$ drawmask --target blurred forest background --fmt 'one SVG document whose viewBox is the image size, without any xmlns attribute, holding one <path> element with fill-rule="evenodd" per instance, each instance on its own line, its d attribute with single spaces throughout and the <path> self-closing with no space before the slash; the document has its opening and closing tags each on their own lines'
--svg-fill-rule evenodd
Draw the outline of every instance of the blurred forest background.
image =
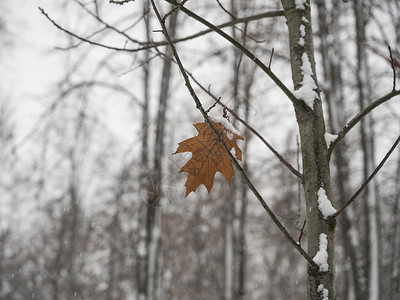
<svg viewBox="0 0 400 300">
<path fill-rule="evenodd" d="M 177 173 L 191 155 L 173 155 L 179 142 L 196 134 L 192 123 L 203 121 L 185 87 L 148 2 L 138 0 L 121 5 L 95 0 L 40 1 L 43 13 L 35 5 L 3 0 L 0 4 L 0 91 L 0 299 L 139 299 L 139 293 L 146 299 L 306 299 L 306 262 L 292 249 L 238 176 L 234 177 L 231 186 L 218 174 L 210 195 L 204 187 L 184 198 L 186 174 Z M 334 1 L 312 0 L 317 68 L 329 133 L 335 134 L 356 114 L 371 101 L 393 89 L 393 73 L 388 50 L 390 44 L 395 62 L 400 62 L 400 4 L 398 0 Z M 400 299 L 400 152 L 398 148 L 370 186 L 338 220 L 336 253 L 338 299 L 368 299 L 368 288 L 372 283 L 379 286 L 380 299 Z M 204 107 L 210 107 L 218 98 L 248 122 L 292 164 L 300 169 L 298 135 L 292 104 L 252 62 L 212 32 L 175 43 Z M 267 65 L 273 52 L 271 67 L 290 88 L 291 82 L 287 29 L 279 0 L 187 1 L 186 6 L 216 25 L 233 22 L 223 30 L 256 53 Z M 383 157 L 399 134 L 400 107 L 399 96 L 377 108 L 343 140 L 334 152 L 332 163 L 333 205 L 337 208 L 347 201 Z M 265 198 L 294 237 L 299 237 L 305 217 L 305 205 L 299 182 L 259 140 L 231 116 L 231 120 L 246 139 L 239 144 L 244 153 L 242 164 Z M 189 37 L 207 29 L 179 11 L 167 19 L 168 30 L 177 39 Z M 158 1 L 164 13 L 171 8 L 166 2 Z M 259 16 L 268 11 L 279 11 L 275 17 Z M 211 113 L 222 116 L 222 107 L 216 106 Z M 35 65 L 29 80 L 22 80 L 24 71 L 31 72 Z M 243 22 L 236 20 L 255 15 L 259 17 Z M 374 202 L 366 201 L 368 195 L 374 195 Z M 300 242 L 306 245 L 307 231 Z M 400 64 L 393 66 L 400 75 Z"/>
</svg>

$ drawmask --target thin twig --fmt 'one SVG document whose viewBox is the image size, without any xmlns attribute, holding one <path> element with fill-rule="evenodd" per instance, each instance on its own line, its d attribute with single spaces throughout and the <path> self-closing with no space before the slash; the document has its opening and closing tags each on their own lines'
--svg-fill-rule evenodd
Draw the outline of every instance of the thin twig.
<svg viewBox="0 0 400 300">
<path fill-rule="evenodd" d="M 109 3 L 121 5 L 123 5 L 129 2 L 133 2 L 135 0 L 118 0 L 120 1 L 113 0 L 109 0 Z"/>
<path fill-rule="evenodd" d="M 134 43 L 136 43 L 143 46 L 145 43 L 142 42 L 132 38 L 132 37 L 125 33 L 126 32 L 121 31 L 115 27 L 107 23 L 101 18 L 97 15 L 95 14 L 82 3 L 80 1 L 76 0 L 73 1 L 78 4 L 80 6 L 89 14 L 94 18 L 100 23 L 104 25 L 106 27 L 105 28 L 101 30 L 108 29 L 109 29 L 114 31 L 123 36 L 130 41 Z"/>
<path fill-rule="evenodd" d="M 108 46 L 103 44 L 98 43 L 85 38 L 81 37 L 74 33 L 62 27 L 49 17 L 47 13 L 40 7 L 39 8 L 39 9 L 44 16 L 57 28 L 62 31 L 69 35 L 70 35 L 80 40 L 88 43 L 94 45 L 102 47 L 108 49 L 118 51 L 128 51 L 128 49 L 121 48 Z"/>
<path fill-rule="evenodd" d="M 271 69 L 271 65 L 274 52 L 274 48 L 272 48 L 272 49 L 269 62 L 268 68 Z"/>
<path fill-rule="evenodd" d="M 219 98 L 215 100 L 215 101 L 205 112 L 208 114 L 210 111 L 212 109 L 218 104 L 221 98 L 220 96 Z"/>
<path fill-rule="evenodd" d="M 128 26 L 124 29 L 122 30 L 117 30 L 115 31 L 124 33 L 133 28 L 140 22 L 145 18 L 149 11 L 145 11 L 134 23 Z M 55 49 L 65 51 L 67 51 L 71 49 L 78 48 L 79 46 L 85 42 L 86 41 L 80 40 L 77 43 L 70 45 L 66 47 L 55 47 Z M 86 36 L 86 39 L 89 39 L 108 29 L 106 25 L 102 28 L 97 30 Z M 136 52 L 136 48 L 127 49 L 126 46 L 126 42 L 124 46 L 125 47 L 121 48 L 116 47 L 114 50 L 119 51 L 132 52 Z M 140 40 L 134 40 L 132 37 L 128 39 L 138 44 L 142 45 L 142 47 L 148 46 L 148 42 L 138 41 Z M 85 5 L 83 5 L 80 1 L 76 0 L 75 1 L 77 2 L 81 5 L 89 12 L 91 11 L 87 9 Z M 96 8 L 96 12 L 95 16 L 98 16 L 97 6 Z M 114 30 L 116 27 L 115 25 L 110 27 Z M 103 23 L 102 21 L 99 22 Z"/>
<path fill-rule="evenodd" d="M 348 206 L 354 201 L 370 182 L 382 167 L 392 153 L 399 143 L 400 141 L 400 134 L 399 136 L 393 145 L 387 153 L 380 163 L 367 179 L 361 186 L 357 191 L 342 207 L 337 210 L 335 214 L 331 217 L 335 218 L 343 212 L 347 206 Z"/>
<path fill-rule="evenodd" d="M 282 155 L 280 155 L 278 151 L 274 149 L 274 147 L 266 141 L 266 139 L 255 129 L 244 120 L 233 110 L 220 101 L 217 102 L 222 106 L 222 107 L 226 109 L 239 121 L 253 133 L 265 144 L 280 161 L 283 164 L 297 177 L 301 179 L 302 175 L 299 171 L 294 168 Z M 194 78 L 192 74 L 186 71 L 189 76 L 193 79 L 197 85 L 211 97 L 215 100 L 217 101 L 219 99 L 214 95 L 199 82 Z"/>
<path fill-rule="evenodd" d="M 222 5 L 219 0 L 216 0 L 221 9 L 226 13 L 233 19 L 235 20 L 236 18 L 237 20 L 236 16 L 235 16 Z"/>
<path fill-rule="evenodd" d="M 335 147 L 346 135 L 357 123 L 371 111 L 380 105 L 394 97 L 398 95 L 400 95 L 400 90 L 396 91 L 393 91 L 374 101 L 370 103 L 370 105 L 366 107 L 361 111 L 351 120 L 345 125 L 337 135 L 338 135 L 334 142 L 331 143 L 328 149 L 328 155 L 329 157 L 332 153 L 332 152 Z"/>
<path fill-rule="evenodd" d="M 390 58 L 391 67 L 393 71 L 393 91 L 397 90 L 396 89 L 396 74 L 395 65 L 395 61 L 393 57 L 392 51 L 390 46 L 388 45 L 389 54 Z"/>
<path fill-rule="evenodd" d="M 306 224 L 306 219 L 305 219 L 302 226 L 300 234 L 298 241 L 298 244 L 301 245 L 301 239 L 304 233 L 304 229 Z"/>
<path fill-rule="evenodd" d="M 184 79 L 187 88 L 193 99 L 196 104 L 196 108 L 201 112 L 206 122 L 211 128 L 226 152 L 246 183 L 252 191 L 264 209 L 269 215 L 273 221 L 281 231 L 285 237 L 294 247 L 314 268 L 319 268 L 316 264 L 304 249 L 299 245 L 297 243 L 276 216 L 266 203 L 265 201 L 246 174 L 236 159 L 229 150 L 225 142 L 222 137 L 213 125 L 210 119 L 206 113 L 200 101 L 191 84 L 188 76 L 168 32 L 164 22 L 153 0 L 150 0 L 154 11 L 164 32 L 164 34 L 170 46 L 181 73 Z"/>
<path fill-rule="evenodd" d="M 170 11 L 165 14 L 162 18 L 164 21 L 173 13 L 187 2 L 189 0 L 182 0 L 179 4 L 174 6 Z"/>
<path fill-rule="evenodd" d="M 395 68 L 400 68 L 400 61 L 396 60 L 393 56 L 393 60 L 391 62 L 391 59 L 387 57 L 387 55 L 382 53 L 375 48 L 370 45 L 371 44 L 365 43 L 366 48 L 370 50 L 382 58 L 389 63 L 394 65 Z"/>
</svg>

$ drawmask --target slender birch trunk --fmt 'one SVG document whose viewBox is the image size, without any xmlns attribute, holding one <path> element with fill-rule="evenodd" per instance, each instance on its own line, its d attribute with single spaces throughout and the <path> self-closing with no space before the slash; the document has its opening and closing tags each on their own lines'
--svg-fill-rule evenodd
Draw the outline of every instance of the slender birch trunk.
<svg viewBox="0 0 400 300">
<path fill-rule="evenodd" d="M 147 277 L 147 299 L 150 300 L 161 298 L 161 294 L 160 287 L 163 285 L 158 281 L 163 278 L 159 275 L 160 269 L 159 265 L 160 259 L 161 235 L 162 231 L 162 212 L 159 206 L 163 200 L 162 188 L 161 184 L 163 171 L 163 162 L 165 143 L 165 129 L 167 105 L 167 101 L 169 97 L 169 89 L 171 77 L 171 73 L 172 61 L 169 56 L 171 56 L 171 49 L 167 48 L 166 58 L 164 60 L 157 116 L 156 123 L 155 141 L 154 146 L 155 148 L 153 170 L 149 179 L 151 187 L 148 194 L 147 206 L 146 233 L 147 231 L 146 242 L 146 250 L 148 254 Z M 174 38 L 177 22 L 177 13 L 173 13 L 169 18 L 169 34 Z"/>
<path fill-rule="evenodd" d="M 247 195 L 248 188 L 245 182 L 242 181 L 240 187 L 240 197 L 241 201 L 239 220 L 238 245 L 239 266 L 238 275 L 238 280 L 237 299 L 244 299 L 246 292 L 246 237 L 247 203 L 248 196 Z M 250 90 L 253 83 L 254 75 L 254 70 L 252 69 L 248 80 L 245 87 L 245 110 L 244 119 L 247 123 L 249 121 L 250 99 Z M 243 162 L 243 168 L 247 173 L 248 169 L 247 159 L 248 155 L 248 147 L 250 135 L 248 129 L 246 128 L 243 135 L 244 137 L 244 142 L 242 154 Z"/>
<path fill-rule="evenodd" d="M 339 28 L 340 10 L 341 1 L 334 0 L 328 9 L 324 0 L 317 0 L 316 3 L 318 11 L 318 16 L 319 28 L 318 32 L 320 40 L 320 51 L 322 58 L 322 63 L 324 79 L 325 84 L 323 90 L 325 98 L 328 104 L 329 123 L 332 133 L 338 132 L 346 123 L 344 112 L 343 94 L 343 83 L 341 69 L 342 46 L 338 35 L 341 29 Z M 366 279 L 363 270 L 363 257 L 360 248 L 360 244 L 359 230 L 354 221 L 355 212 L 351 205 L 342 216 L 341 229 L 345 237 L 343 241 L 345 255 L 351 268 L 344 268 L 347 278 L 345 291 L 348 299 L 364 300 L 366 295 Z M 336 185 L 342 204 L 350 197 L 348 184 L 349 180 L 349 162 L 346 153 L 347 145 L 344 139 L 336 148 L 334 155 L 335 159 L 334 162 L 336 169 L 335 179 Z"/>
<path fill-rule="evenodd" d="M 149 130 L 149 113 L 150 91 L 150 54 L 149 50 L 145 50 L 144 54 L 143 73 L 143 95 L 142 118 L 142 134 L 141 141 L 142 147 L 141 152 L 140 181 L 142 193 L 141 197 L 143 198 L 147 196 L 148 184 L 147 185 L 149 162 L 148 148 Z M 147 300 L 148 264 L 148 253 L 146 245 L 147 231 L 147 204 L 145 201 L 141 201 L 139 209 L 139 236 L 136 249 L 137 261 L 137 290 L 138 300 Z M 150 8 L 148 1 L 144 1 L 143 13 L 145 22 L 146 32 L 147 34 L 150 30 L 150 15 L 147 13 Z"/>
<path fill-rule="evenodd" d="M 309 300 L 322 299 L 322 295 L 327 295 L 327 299 L 336 299 L 334 250 L 336 221 L 329 217 L 325 219 L 318 207 L 319 195 L 325 194 L 328 199 L 332 199 L 328 156 L 325 138 L 325 125 L 315 68 L 312 27 L 311 22 L 310 1 L 281 0 L 285 13 L 289 34 L 290 53 L 292 76 L 295 90 L 300 91 L 295 93 L 302 101 L 303 105 L 296 105 L 295 110 L 300 133 L 303 168 L 303 184 L 306 202 L 308 245 L 308 254 L 319 262 L 322 254 L 325 258 L 323 265 L 319 264 L 319 269 L 308 266 L 307 294 Z"/>
<path fill-rule="evenodd" d="M 378 300 L 380 285 L 379 279 L 380 275 L 379 242 L 377 190 L 375 183 L 371 183 L 366 188 L 364 193 L 366 208 L 367 249 L 368 295 L 368 300 Z M 365 45 L 366 40 L 365 35 L 366 20 L 365 15 L 365 5 L 363 1 L 359 0 L 354 0 L 354 10 L 356 22 L 357 65 L 357 83 L 361 110 L 369 104 L 370 87 L 368 80 L 368 72 L 367 57 Z M 365 181 L 374 169 L 374 154 L 373 131 L 372 127 L 373 123 L 371 114 L 369 114 L 361 120 L 361 144 L 364 157 L 364 179 Z"/>
<path fill-rule="evenodd" d="M 396 300 L 394 299 L 399 299 L 400 295 L 400 154 L 399 156 L 397 166 L 396 182 L 395 195 L 396 199 L 395 200 L 394 217 L 395 215 L 394 232 L 394 238 L 392 254 L 392 262 L 391 287 L 390 291 L 391 299 Z"/>
<path fill-rule="evenodd" d="M 224 299 L 229 300 L 233 299 L 234 293 L 234 259 L 235 255 L 234 250 L 234 220 L 237 191 L 237 180 L 234 179 L 230 187 L 228 199 L 225 200 L 226 212 L 224 219 Z M 238 96 L 239 83 L 238 64 L 240 52 L 235 48 L 233 48 L 233 57 L 232 72 L 233 76 L 232 81 L 233 90 L 232 95 L 235 107 L 237 106 L 239 101 Z M 237 11 L 235 1 L 231 1 L 231 14 L 236 15 Z M 232 36 L 236 38 L 236 28 L 232 27 Z"/>
</svg>

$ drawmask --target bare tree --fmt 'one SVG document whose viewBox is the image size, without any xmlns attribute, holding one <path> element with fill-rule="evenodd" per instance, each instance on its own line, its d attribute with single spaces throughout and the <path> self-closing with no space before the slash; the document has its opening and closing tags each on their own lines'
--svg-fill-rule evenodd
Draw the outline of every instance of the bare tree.
<svg viewBox="0 0 400 300">
<path fill-rule="evenodd" d="M 323 38 L 342 29 L 337 22 L 338 14 L 334 7 L 325 8 L 326 2 L 317 1 L 324 78 L 330 80 L 331 86 L 319 84 L 317 77 L 310 1 L 282 0 L 277 11 L 258 12 L 267 8 L 258 2 L 246 3 L 248 16 L 238 17 L 240 10 L 232 1 L 201 4 L 184 1 L 145 1 L 141 10 L 113 24 L 107 21 L 98 0 L 88 4 L 75 0 L 77 7 L 91 18 L 98 27 L 84 35 L 61 25 L 42 9 L 45 18 L 70 37 L 71 43 L 63 51 L 75 51 L 78 47 L 97 48 L 106 51 L 91 79 L 70 85 L 73 75 L 63 84 L 85 92 L 99 87 L 122 93 L 140 105 L 140 142 L 140 159 L 133 159 L 131 168 L 137 171 L 134 175 L 124 168 L 119 168 L 110 189 L 102 187 L 99 191 L 112 190 L 112 196 L 103 196 L 111 203 L 103 208 L 101 229 L 96 229 L 85 205 L 82 165 L 88 148 L 86 96 L 81 98 L 68 132 L 68 147 L 58 147 L 64 155 L 60 160 L 69 164 L 65 174 L 69 174 L 61 197 L 54 199 L 53 215 L 57 227 L 48 236 L 54 247 L 50 255 L 38 256 L 38 248 L 32 252 L 32 261 L 52 257 L 45 269 L 50 275 L 46 284 L 52 286 L 53 299 L 87 295 L 110 299 L 120 298 L 129 293 L 137 295 L 138 299 L 160 299 L 178 294 L 193 300 L 193 295 L 230 299 L 264 295 L 276 297 L 279 291 L 251 292 L 250 280 L 263 280 L 246 271 L 248 223 L 261 225 L 245 215 L 257 213 L 247 210 L 250 190 L 278 229 L 258 233 L 272 233 L 271 242 L 277 245 L 274 256 L 260 256 L 266 262 L 279 257 L 283 264 L 297 265 L 299 258 L 308 269 L 307 289 L 308 299 L 336 299 L 335 232 L 336 219 L 346 227 L 353 225 L 352 203 L 365 188 L 372 189 L 370 182 L 396 147 L 398 140 L 376 169 L 373 138 L 368 138 L 363 151 L 366 155 L 364 185 L 352 196 L 350 184 L 342 181 L 350 177 L 344 137 L 357 123 L 366 122 L 372 109 L 400 94 L 393 83 L 391 92 L 373 101 L 362 102 L 372 95 L 365 90 L 368 85 L 366 56 L 362 38 L 365 21 L 356 22 L 358 51 L 357 70 L 361 110 L 350 122 L 342 113 L 347 100 L 341 68 L 347 66 L 334 59 L 336 55 L 341 57 L 339 43 L 331 50 L 339 36 L 325 42 Z M 236 202 L 213 204 L 221 196 L 199 196 L 206 201 L 199 204 L 185 203 L 191 212 L 175 207 L 164 213 L 158 206 L 166 197 L 162 184 L 166 168 L 167 111 L 174 108 L 169 103 L 174 65 L 178 67 L 194 104 L 227 152 L 243 181 L 230 190 L 230 197 Z M 236 161 L 211 123 L 205 103 L 213 108 L 219 106 L 229 111 L 237 126 L 241 126 L 268 147 L 292 178 L 279 177 L 288 189 L 279 192 L 281 200 L 271 207 L 251 179 L 255 175 L 248 159 L 241 165 Z M 263 77 L 271 78 L 275 91 L 279 90 L 293 107 L 300 137 L 302 163 L 296 168 L 267 142 L 265 138 L 249 124 L 251 89 Z M 178 44 L 207 36 L 220 36 L 235 48 L 233 62 L 228 66 L 232 74 L 226 81 L 229 97 L 234 99 L 232 108 L 212 93 L 212 89 L 188 71 L 197 63 L 186 58 Z M 367 209 L 370 227 L 368 247 L 371 259 L 368 285 L 364 282 L 358 241 L 345 230 L 344 252 L 352 266 L 346 274 L 350 281 L 346 295 L 362 294 L 374 299 L 379 291 L 378 220 L 375 191 Z M 250 29 L 251 23 L 271 18 L 286 18 L 287 28 L 285 47 L 288 52 L 252 47 L 265 43 L 266 35 L 282 35 L 283 25 L 278 33 L 264 29 L 256 34 Z M 291 201 L 302 201 L 295 190 L 300 179 L 305 199 L 306 228 L 290 223 L 288 230 L 282 223 L 280 211 L 286 216 L 294 211 L 284 203 Z M 87 260 L 93 252 L 106 258 L 106 264 L 99 259 L 95 264 L 108 272 L 91 277 L 103 281 L 102 286 L 93 279 L 88 283 L 81 282 L 80 272 L 90 269 L 90 264 L 80 259 L 80 252 Z M 131 81 L 124 86 L 115 64 L 126 65 L 126 60 L 134 60 L 134 66 L 141 67 L 142 84 Z M 18 292 L 25 296 L 40 289 L 41 282 L 38 275 L 24 287 L 27 271 L 11 282 L 19 286 Z M 215 50 L 211 42 L 205 58 L 200 56 L 198 62 L 218 57 L 223 61 L 227 57 L 221 49 Z M 179 261 L 162 249 L 162 242 L 178 254 L 191 253 Z M 127 216 L 124 200 L 129 189 L 130 204 L 139 209 Z M 301 255 L 288 259 L 281 249 L 289 245 Z M 123 4 L 121 11 L 139 2 L 114 0 L 108 5 Z M 290 62 L 293 88 L 287 86 L 287 80 L 282 80 Z M 80 62 L 91 55 L 81 52 L 80 58 L 70 71 L 80 70 Z M 365 139 L 372 131 L 373 121 L 360 132 Z M 134 263 L 121 253 L 125 246 L 130 254 L 136 252 Z M 190 44 L 190 57 L 198 56 L 197 44 Z M 210 22 L 196 13 L 197 9 L 218 21 Z M 208 28 L 194 32 L 188 24 L 199 24 Z M 269 276 L 286 271 L 287 266 L 279 270 L 267 269 Z M 177 22 L 178 15 L 189 16 L 180 28 Z M 22 264 L 30 260 L 29 255 L 16 254 Z M 157 104 L 152 105 L 152 90 L 158 90 Z M 364 12 L 356 9 L 354 13 L 358 21 L 364 17 Z M 162 228 L 167 224 L 183 224 L 189 227 Z M 325 124 L 338 136 L 330 140 Z M 282 70 L 273 68 L 276 58 L 280 59 Z M 331 176 L 341 199 L 336 201 Z M 124 40 L 125 46 L 115 43 L 111 36 Z M 229 21 L 218 23 L 221 11 Z M 137 101 L 134 93 L 139 85 L 141 100 Z M 337 173 L 330 171 L 332 155 Z M 95 232 L 105 234 L 106 241 L 96 237 Z M 301 236 L 307 239 L 307 251 L 302 245 Z M 180 284 L 192 293 L 179 292 Z M 275 279 L 274 284 L 281 286 L 283 280 Z M 392 279 L 396 281 L 396 269 L 394 265 Z M 171 278 L 177 278 L 182 274 L 175 284 L 171 284 Z M 185 36 L 177 38 L 177 28 Z M 142 24 L 140 30 L 130 30 L 137 25 Z M 324 115 L 323 108 L 327 107 L 329 118 Z M 159 76 L 160 86 L 153 80 Z M 300 238 L 292 236 L 295 229 Z M 290 243 L 284 245 L 282 236 Z M 245 115 L 239 112 L 241 104 Z M 128 190 L 125 184 L 132 180 Z M 60 215 L 60 206 L 66 209 Z M 232 26 L 232 31 L 222 30 Z M 247 144 L 251 134 L 246 134 Z M 151 120 L 154 114 L 154 130 Z"/>
</svg>

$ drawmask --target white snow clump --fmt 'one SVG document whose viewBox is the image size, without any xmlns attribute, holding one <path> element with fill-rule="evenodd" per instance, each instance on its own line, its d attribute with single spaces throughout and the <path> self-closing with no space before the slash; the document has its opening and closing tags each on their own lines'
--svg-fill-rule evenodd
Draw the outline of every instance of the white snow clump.
<svg viewBox="0 0 400 300">
<path fill-rule="evenodd" d="M 327 244 L 328 246 L 327 235 L 323 233 L 321 233 L 319 237 L 319 250 L 314 257 L 313 260 L 319 267 L 319 271 L 322 272 L 327 272 L 329 268 L 328 262 L 327 261 L 328 259 Z"/>
<path fill-rule="evenodd" d="M 313 76 L 311 64 L 309 60 L 308 55 L 304 52 L 302 55 L 302 64 L 301 68 L 303 77 L 301 84 L 301 87 L 297 90 L 292 93 L 299 99 L 301 99 L 313 110 L 314 100 L 319 97 L 315 91 L 316 87 L 313 77 L 312 79 L 312 74 Z"/>
<path fill-rule="evenodd" d="M 240 134 L 229 121 L 225 118 L 217 116 L 210 116 L 210 117 L 212 121 L 220 124 L 227 130 L 226 133 L 228 139 L 231 140 L 234 138 L 234 134 L 241 136 L 240 135 Z"/>
<path fill-rule="evenodd" d="M 325 140 L 328 147 L 330 146 L 330 144 L 334 142 L 338 137 L 338 135 L 331 134 L 326 132 L 325 135 Z"/>
<path fill-rule="evenodd" d="M 323 219 L 327 220 L 326 219 L 336 213 L 336 209 L 332 206 L 332 204 L 328 198 L 324 189 L 321 187 L 318 191 L 318 207 L 322 215 L 323 215 Z"/>
</svg>

